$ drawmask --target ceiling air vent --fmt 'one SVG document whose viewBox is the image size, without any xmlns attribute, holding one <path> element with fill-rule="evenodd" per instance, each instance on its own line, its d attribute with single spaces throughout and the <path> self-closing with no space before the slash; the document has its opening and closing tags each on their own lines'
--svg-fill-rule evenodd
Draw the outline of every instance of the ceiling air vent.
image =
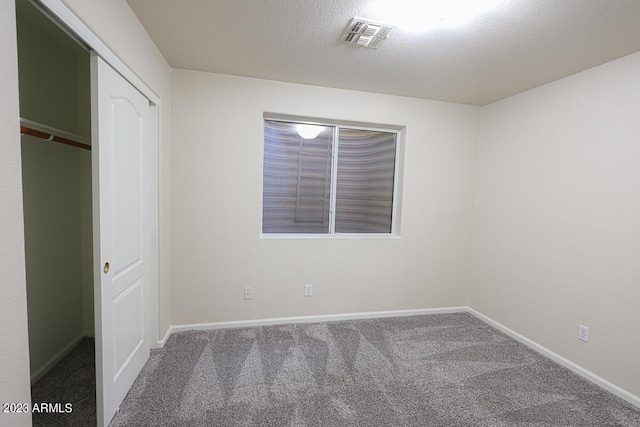
<svg viewBox="0 0 640 427">
<path fill-rule="evenodd" d="M 343 41 L 348 44 L 352 44 L 370 48 L 378 48 L 387 38 L 393 27 L 383 24 L 359 18 L 354 18 L 343 35 L 342 40 Z"/>
</svg>

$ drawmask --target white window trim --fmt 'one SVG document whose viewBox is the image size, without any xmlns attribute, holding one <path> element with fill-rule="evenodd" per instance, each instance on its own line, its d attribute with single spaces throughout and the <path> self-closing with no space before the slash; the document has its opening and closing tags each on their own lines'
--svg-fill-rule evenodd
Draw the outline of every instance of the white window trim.
<svg viewBox="0 0 640 427">
<path fill-rule="evenodd" d="M 335 226 L 336 204 L 337 177 L 338 155 L 339 127 L 334 125 L 333 129 L 332 152 L 331 173 L 330 204 L 329 227 L 329 235 L 335 235 Z"/>
<path fill-rule="evenodd" d="M 310 234 L 298 233 L 261 233 L 258 239 L 265 240 L 272 240 L 270 239 L 279 240 L 288 239 L 292 240 L 307 239 L 361 239 L 399 239 L 402 237 L 396 234 L 378 233 L 346 233 L 324 234 L 316 234 L 308 233 Z"/>
<path fill-rule="evenodd" d="M 400 213 L 399 201 L 400 173 L 401 166 L 404 162 L 401 146 L 404 141 L 404 134 L 405 128 L 401 126 L 388 126 L 367 123 L 318 119 L 284 115 L 263 113 L 263 124 L 261 128 L 260 153 L 260 213 L 259 218 L 260 240 L 267 240 L 334 239 L 400 239 L 401 235 L 397 225 L 397 217 Z M 273 121 L 298 124 L 307 124 L 333 127 L 333 138 L 332 167 L 331 178 L 332 182 L 329 224 L 330 228 L 329 233 L 262 233 L 263 219 L 264 163 L 264 121 Z M 392 212 L 390 233 L 336 233 L 334 220 L 337 179 L 334 175 L 337 171 L 339 127 L 351 129 L 394 133 L 396 137 Z"/>
</svg>

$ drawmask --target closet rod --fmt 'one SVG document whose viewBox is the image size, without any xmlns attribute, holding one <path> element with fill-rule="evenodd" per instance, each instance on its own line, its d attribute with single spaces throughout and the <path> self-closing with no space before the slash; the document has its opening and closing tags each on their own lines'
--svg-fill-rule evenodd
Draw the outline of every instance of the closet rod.
<svg viewBox="0 0 640 427">
<path fill-rule="evenodd" d="M 47 140 L 56 142 L 84 149 L 91 150 L 91 146 L 83 143 L 78 142 L 65 138 L 26 127 L 21 125 L 20 128 L 21 133 L 33 136 Z"/>
</svg>

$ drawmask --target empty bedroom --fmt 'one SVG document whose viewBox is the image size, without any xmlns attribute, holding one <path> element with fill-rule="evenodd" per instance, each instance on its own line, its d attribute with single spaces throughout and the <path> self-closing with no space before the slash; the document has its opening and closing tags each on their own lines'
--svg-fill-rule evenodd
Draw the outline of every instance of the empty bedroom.
<svg viewBox="0 0 640 427">
<path fill-rule="evenodd" d="M 0 183 L 0 242 L 5 278 L 0 283 L 0 375 L 1 425 L 220 426 L 640 426 L 640 3 L 634 0 L 424 0 L 260 0 L 99 0 L 6 0 L 0 10 Z M 61 113 L 57 101 L 35 90 L 54 76 L 45 63 L 62 57 L 43 47 L 59 42 L 76 57 L 65 80 L 78 107 L 68 128 L 43 116 L 38 138 L 19 136 L 30 106 L 48 104 L 48 114 Z M 80 325 L 53 359 L 37 351 L 49 334 L 71 312 L 42 296 L 34 305 L 34 276 L 43 290 L 52 293 L 53 271 L 68 270 L 55 259 L 68 259 L 79 265 L 76 308 Z M 48 169 L 81 176 L 73 216 L 62 217 L 73 233 L 73 254 L 50 238 L 34 263 L 34 242 L 45 241 L 44 230 L 63 231 L 32 199 L 35 190 L 57 209 L 57 186 Z M 76 131 L 92 150 L 83 150 L 73 171 L 46 155 L 34 163 L 32 146 L 54 151 L 48 143 Z M 84 359 L 87 403 L 47 371 L 58 360 L 74 373 L 73 350 L 80 343 L 95 359 Z M 26 44 L 22 13 L 28 5 L 32 33 L 56 35 Z M 36 378 L 50 385 L 50 396 L 30 389 Z M 34 216 L 45 222 L 34 228 Z"/>
</svg>

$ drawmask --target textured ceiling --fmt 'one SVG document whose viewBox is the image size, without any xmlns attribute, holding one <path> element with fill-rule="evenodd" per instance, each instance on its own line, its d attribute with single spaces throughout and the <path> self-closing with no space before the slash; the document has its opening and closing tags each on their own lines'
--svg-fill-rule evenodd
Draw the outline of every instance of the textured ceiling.
<svg viewBox="0 0 640 427">
<path fill-rule="evenodd" d="M 130 6 L 172 67 L 307 84 L 481 105 L 489 103 L 640 50 L 640 0 L 505 0 L 499 8 L 459 28 L 434 30 L 417 33 L 397 27 L 380 49 L 376 50 L 341 44 L 340 37 L 353 17 L 373 19 L 395 25 L 387 17 L 374 14 L 369 0 L 127 0 Z"/>
</svg>

